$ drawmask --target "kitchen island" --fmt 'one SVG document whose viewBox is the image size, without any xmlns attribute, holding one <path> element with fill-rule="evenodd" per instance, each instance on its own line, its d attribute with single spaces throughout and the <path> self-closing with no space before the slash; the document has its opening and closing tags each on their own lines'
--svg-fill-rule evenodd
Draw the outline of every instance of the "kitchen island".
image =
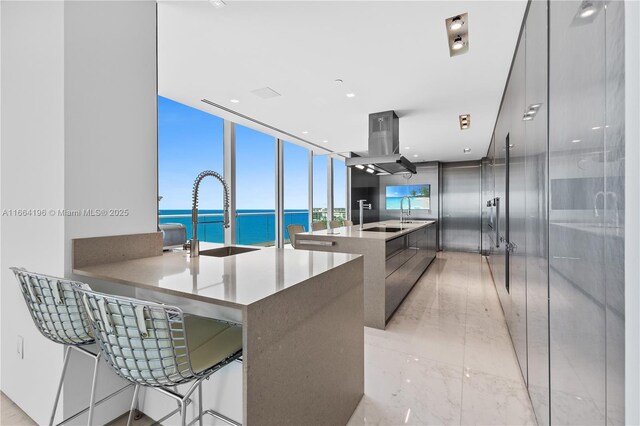
<svg viewBox="0 0 640 426">
<path fill-rule="evenodd" d="M 436 220 L 403 222 L 390 220 L 364 224 L 363 229 L 358 225 L 318 231 L 296 234 L 296 245 L 298 249 L 360 254 L 364 255 L 364 305 L 365 325 L 383 330 L 387 322 L 423 273 L 434 259 L 436 252 Z"/>
<path fill-rule="evenodd" d="M 119 283 L 134 290 L 136 297 L 177 305 L 186 312 L 242 323 L 243 328 L 242 417 L 234 419 L 246 425 L 331 425 L 346 424 L 364 393 L 363 270 L 363 257 L 358 255 L 268 248 L 234 247 L 230 249 L 203 243 L 200 257 L 191 258 L 185 251 L 165 252 L 144 257 L 131 241 L 132 236 L 116 236 L 74 240 L 74 274 L 102 281 Z M 98 259 L 108 259 L 110 263 L 96 263 Z M 206 408 L 217 401 L 205 400 Z M 118 243 L 120 237 L 130 248 Z M 218 389 L 217 393 L 224 394 L 225 389 Z M 216 407 L 224 414 L 225 407 Z"/>
</svg>

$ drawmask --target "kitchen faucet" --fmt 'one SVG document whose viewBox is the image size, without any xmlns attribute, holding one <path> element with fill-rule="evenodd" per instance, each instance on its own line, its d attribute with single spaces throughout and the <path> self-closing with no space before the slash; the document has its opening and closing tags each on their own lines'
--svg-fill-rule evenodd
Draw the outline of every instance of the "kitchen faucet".
<svg viewBox="0 0 640 426">
<path fill-rule="evenodd" d="M 405 223 L 404 216 L 404 211 L 403 204 L 405 199 L 409 200 L 408 201 L 408 211 L 407 216 L 410 216 L 411 212 L 411 198 L 408 196 L 403 196 L 400 202 L 401 217 L 400 220 L 401 223 Z"/>
<path fill-rule="evenodd" d="M 363 204 L 368 200 L 364 199 L 360 199 L 362 200 L 358 200 L 359 208 L 359 220 L 360 230 L 364 229 L 363 228 L 363 210 L 366 209 L 371 210 L 371 204 Z"/>
<path fill-rule="evenodd" d="M 219 173 L 209 170 L 207 170 L 200 173 L 196 178 L 193 187 L 192 223 L 192 238 L 185 246 L 189 247 L 190 257 L 199 257 L 199 243 L 197 235 L 198 215 L 198 197 L 199 187 L 203 179 L 208 176 L 211 176 L 217 179 L 223 186 L 223 201 L 224 215 L 223 228 L 229 228 L 229 190 L 227 184 Z"/>
</svg>

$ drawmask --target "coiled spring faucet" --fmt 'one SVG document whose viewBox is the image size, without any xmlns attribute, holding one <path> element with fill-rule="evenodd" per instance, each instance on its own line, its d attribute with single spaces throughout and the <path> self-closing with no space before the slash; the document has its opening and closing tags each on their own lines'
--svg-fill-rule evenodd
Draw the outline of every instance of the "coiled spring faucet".
<svg viewBox="0 0 640 426">
<path fill-rule="evenodd" d="M 223 228 L 229 228 L 229 189 L 227 184 L 219 173 L 211 170 L 207 170 L 200 173 L 196 178 L 193 187 L 192 221 L 192 237 L 188 244 L 189 251 L 191 257 L 199 257 L 199 243 L 197 235 L 198 215 L 198 201 L 199 187 L 203 179 L 208 176 L 211 176 L 217 179 L 223 186 L 223 203 L 224 213 Z"/>
</svg>

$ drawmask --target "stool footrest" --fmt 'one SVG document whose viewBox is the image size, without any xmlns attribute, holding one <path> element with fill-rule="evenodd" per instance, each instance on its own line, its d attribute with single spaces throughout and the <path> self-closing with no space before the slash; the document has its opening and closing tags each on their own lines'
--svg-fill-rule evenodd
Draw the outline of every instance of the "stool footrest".
<svg viewBox="0 0 640 426">
<path fill-rule="evenodd" d="M 100 400 L 95 403 L 94 407 L 99 405 L 104 402 L 119 394 L 125 390 L 133 386 L 133 384 L 129 384 L 106 396 Z M 89 407 L 86 408 L 69 417 L 56 425 L 56 426 L 60 426 L 71 421 L 76 418 L 85 413 L 89 411 Z"/>
</svg>

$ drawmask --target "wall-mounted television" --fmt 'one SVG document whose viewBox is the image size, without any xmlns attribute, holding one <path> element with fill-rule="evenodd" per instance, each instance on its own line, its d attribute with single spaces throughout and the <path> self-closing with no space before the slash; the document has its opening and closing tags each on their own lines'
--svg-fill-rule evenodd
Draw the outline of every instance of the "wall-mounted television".
<svg viewBox="0 0 640 426">
<path fill-rule="evenodd" d="M 419 210 L 430 210 L 430 184 L 423 184 L 421 185 L 406 185 L 386 186 L 386 210 L 399 210 L 401 201 L 404 196 L 410 197 L 411 201 L 411 208 Z M 408 208 L 408 204 L 405 200 L 404 208 Z"/>
</svg>

